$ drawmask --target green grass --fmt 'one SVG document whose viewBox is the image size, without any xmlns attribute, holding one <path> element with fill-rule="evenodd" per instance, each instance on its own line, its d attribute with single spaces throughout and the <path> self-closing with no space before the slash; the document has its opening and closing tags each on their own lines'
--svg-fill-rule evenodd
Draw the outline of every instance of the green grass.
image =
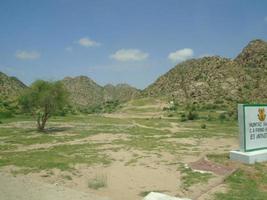
<svg viewBox="0 0 267 200">
<path fill-rule="evenodd" d="M 38 171 L 56 168 L 63 170 L 71 170 L 77 164 L 86 164 L 90 165 L 99 164 L 108 164 L 113 161 L 97 149 L 103 144 L 88 144 L 66 145 L 55 146 L 48 149 L 41 149 L 31 150 L 24 152 L 20 151 L 16 152 L 11 152 L 19 145 L 25 146 L 36 144 L 49 144 L 74 140 L 83 138 L 101 133 L 118 134 L 127 134 L 128 140 L 120 139 L 113 142 L 114 145 L 120 145 L 125 149 L 135 149 L 155 153 L 165 151 L 175 155 L 184 154 L 196 154 L 199 150 L 193 145 L 179 143 L 179 138 L 202 138 L 222 136 L 232 137 L 236 132 L 235 123 L 229 122 L 222 123 L 217 121 L 205 122 L 207 126 L 206 130 L 201 129 L 202 120 L 189 121 L 181 123 L 176 119 L 162 119 L 158 118 L 142 119 L 121 119 L 104 117 L 100 115 L 69 115 L 65 117 L 54 117 L 49 120 L 48 125 L 49 131 L 42 133 L 35 131 L 35 120 L 27 120 L 27 127 L 13 128 L 12 123 L 23 121 L 26 118 L 18 116 L 9 121 L 5 121 L 4 125 L 11 125 L 11 127 L 1 128 L 0 137 L 3 144 L 0 145 L 1 152 L 0 166 L 14 165 L 28 170 Z M 183 128 L 189 128 L 188 131 L 180 131 L 174 134 L 165 129 L 172 127 L 170 123 L 176 123 Z M 136 163 L 139 158 L 133 158 L 125 165 L 130 165 Z M 166 142 L 168 138 L 178 139 L 176 142 Z M 71 125 L 64 129 L 64 124 Z M 28 128 L 30 124 L 33 128 Z M 68 132 L 68 136 L 63 134 Z"/>
<path fill-rule="evenodd" d="M 267 199 L 267 178 L 266 171 L 259 172 L 259 170 L 255 170 L 255 172 L 250 173 L 243 170 L 239 170 L 226 179 L 226 183 L 229 187 L 229 190 L 225 193 L 219 193 L 215 194 L 215 199 L 218 200 L 263 200 Z"/>
<path fill-rule="evenodd" d="M 192 186 L 193 185 L 200 183 L 202 184 L 207 183 L 209 179 L 213 177 L 213 175 L 209 173 L 202 173 L 195 171 L 194 172 L 191 168 L 187 168 L 183 166 L 182 166 L 178 169 L 181 171 L 182 175 L 182 187 L 186 189 Z"/>
<path fill-rule="evenodd" d="M 19 167 L 28 168 L 33 169 L 31 170 L 37 171 L 56 168 L 63 170 L 68 170 L 72 169 L 77 164 L 86 164 L 90 165 L 97 164 L 103 164 L 105 165 L 110 163 L 111 161 L 106 155 L 99 152 L 94 144 L 80 144 L 78 145 L 65 145 L 57 146 L 47 149 L 42 149 L 34 150 L 23 152 L 1 152 L 0 155 L 2 157 L 0 161 L 0 166 L 14 165 Z"/>
<path fill-rule="evenodd" d="M 158 112 L 163 111 L 158 107 L 128 107 L 130 108 L 125 108 L 123 111 L 127 113 L 136 113 L 141 114 L 139 113 L 154 112 Z"/>
<path fill-rule="evenodd" d="M 134 119 L 135 122 L 142 125 L 151 127 L 152 128 L 167 128 L 171 127 L 171 124 L 170 124 L 172 121 L 168 119 L 154 118 L 148 118 L 146 119 Z"/>
<path fill-rule="evenodd" d="M 55 122 L 64 122 L 79 123 L 98 124 L 128 124 L 130 120 L 128 119 L 115 118 L 109 117 L 105 117 L 101 115 L 95 114 L 89 114 L 87 115 L 68 115 L 64 117 L 53 117 L 48 121 Z"/>
<path fill-rule="evenodd" d="M 138 98 L 140 99 L 135 99 L 129 102 L 130 105 L 135 106 L 142 106 L 153 105 L 157 103 L 157 100 L 154 98 Z"/>
<path fill-rule="evenodd" d="M 29 145 L 48 144 L 53 144 L 76 140 L 103 133 L 108 134 L 125 134 L 128 139 L 117 139 L 110 144 L 117 147 L 107 147 L 112 151 L 116 151 L 121 148 L 129 151 L 134 150 L 138 150 L 152 154 L 160 154 L 162 152 L 167 152 L 177 156 L 197 155 L 201 149 L 196 145 L 183 144 L 179 142 L 180 138 L 194 139 L 217 138 L 232 138 L 238 136 L 238 127 L 236 121 L 221 121 L 217 119 L 218 113 L 207 111 L 202 111 L 199 113 L 200 119 L 191 121 L 180 122 L 178 118 L 166 118 L 160 119 L 159 117 L 143 119 L 133 118 L 126 118 L 122 119 L 105 117 L 100 115 L 93 114 L 89 115 L 68 115 L 64 117 L 53 117 L 49 120 L 47 125 L 48 131 L 41 133 L 35 130 L 35 120 L 28 116 L 16 116 L 12 118 L 4 119 L 0 125 L 0 167 L 13 165 L 19 168 L 11 173 L 15 175 L 19 173 L 27 174 L 36 171 L 46 170 L 50 171 L 55 168 L 62 170 L 73 170 L 76 164 L 84 164 L 89 166 L 96 165 L 108 165 L 113 161 L 105 152 L 105 143 L 90 143 L 70 145 L 67 144 L 59 145 L 44 149 L 35 149 L 24 151 L 19 151 L 19 147 L 28 147 Z M 226 179 L 225 183 L 230 189 L 225 193 L 217 193 L 214 198 L 217 199 L 235 199 L 256 200 L 267 199 L 267 163 L 248 166 L 242 164 L 238 171 Z M 188 168 L 180 168 L 182 175 L 182 187 L 187 188 L 197 184 L 204 184 L 214 175 L 195 172 Z M 105 177 L 97 176 L 88 182 L 88 188 L 98 189 L 107 186 L 107 181 Z M 208 159 L 218 163 L 225 164 L 229 163 L 229 156 L 227 152 L 226 154 L 211 154 L 207 155 Z M 135 106 L 147 105 L 149 103 L 153 104 L 153 100 L 149 99 L 142 99 L 129 103 Z M 126 162 L 125 165 L 134 165 L 145 156 L 135 155 Z M 173 133 L 167 129 L 172 127 L 172 123 L 177 123 L 177 127 L 181 127 L 181 130 L 177 129 L 177 132 Z M 212 115 L 213 120 L 208 121 L 204 118 L 209 114 Z M 144 195 L 149 193 L 149 191 L 144 191 L 139 194 Z M 65 175 L 64 179 L 71 180 L 71 177 Z M 20 124 L 21 128 L 15 124 L 18 122 L 26 122 Z M 202 129 L 200 124 L 206 124 L 206 128 Z M 165 139 L 172 139 L 172 142 Z"/>
<path fill-rule="evenodd" d="M 208 153 L 207 158 L 215 162 L 223 164 L 224 163 L 228 161 L 229 161 L 229 153 L 224 153 L 226 154 L 209 154 Z"/>
</svg>

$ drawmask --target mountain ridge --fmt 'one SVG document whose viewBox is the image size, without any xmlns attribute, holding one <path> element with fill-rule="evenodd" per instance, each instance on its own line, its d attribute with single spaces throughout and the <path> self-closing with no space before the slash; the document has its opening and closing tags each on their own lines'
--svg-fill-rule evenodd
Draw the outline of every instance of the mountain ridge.
<svg viewBox="0 0 267 200">
<path fill-rule="evenodd" d="M 153 83 L 143 90 L 143 95 L 155 97 L 158 96 L 167 96 L 181 103 L 189 102 L 194 103 L 198 102 L 207 103 L 215 103 L 220 101 L 236 103 L 239 102 L 262 102 L 267 100 L 267 96 L 261 92 L 267 82 L 264 77 L 267 75 L 267 43 L 262 40 L 252 40 L 241 52 L 236 58 L 230 59 L 218 56 L 205 57 L 196 59 L 196 58 L 191 59 L 178 64 L 166 73 L 162 75 Z"/>
<path fill-rule="evenodd" d="M 92 79 L 83 75 L 72 77 L 68 76 L 60 80 L 65 86 L 70 93 L 70 99 L 72 104 L 78 107 L 85 107 L 102 103 L 108 101 L 119 101 L 124 102 L 142 96 L 151 96 L 149 97 L 165 96 L 180 103 L 184 103 L 188 102 L 193 103 L 201 102 L 208 103 L 229 103 L 255 102 L 259 103 L 267 101 L 267 93 L 264 93 L 267 82 L 266 75 L 267 77 L 267 42 L 263 40 L 257 39 L 249 42 L 234 59 L 225 58 L 220 56 L 207 56 L 200 58 L 195 58 L 179 63 L 174 67 L 164 74 L 158 77 L 156 81 L 152 83 L 143 90 L 136 89 L 136 88 L 124 83 L 120 83 L 115 85 L 109 84 L 102 86 L 97 83 Z M 28 88 L 25 84 L 15 77 L 8 76 L 0 71 L 0 95 L 6 97 L 19 95 L 23 89 Z"/>
<path fill-rule="evenodd" d="M 5 99 L 16 98 L 16 96 L 18 96 L 27 86 L 21 81 L 16 77 L 7 75 L 2 72 L 0 72 L 0 97 Z"/>
</svg>

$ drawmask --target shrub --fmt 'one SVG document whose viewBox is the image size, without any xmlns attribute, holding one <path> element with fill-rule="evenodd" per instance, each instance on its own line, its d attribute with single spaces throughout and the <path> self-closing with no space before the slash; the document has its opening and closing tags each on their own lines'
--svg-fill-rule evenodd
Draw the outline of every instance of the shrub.
<svg viewBox="0 0 267 200">
<path fill-rule="evenodd" d="M 206 124 L 201 124 L 201 128 L 204 129 L 206 129 Z"/>
<path fill-rule="evenodd" d="M 198 118 L 198 113 L 191 110 L 190 110 L 187 115 L 187 119 L 190 120 L 194 120 Z"/>
<path fill-rule="evenodd" d="M 172 113 L 168 113 L 167 117 L 168 116 L 169 117 L 173 117 L 175 115 Z"/>
<path fill-rule="evenodd" d="M 16 112 L 16 110 L 18 110 L 16 103 L 5 99 L 4 98 L 0 98 L 0 119 L 3 118 L 8 118 L 13 117 L 13 116 Z"/>
<path fill-rule="evenodd" d="M 237 110 L 233 109 L 229 109 L 231 110 L 227 111 L 228 116 L 231 118 L 236 120 L 238 117 L 238 115 Z"/>
<path fill-rule="evenodd" d="M 1 111 L 0 109 L 0 119 L 3 118 L 1 119 L 5 118 L 9 118 L 13 117 L 13 115 L 12 111 L 7 110 Z"/>
<path fill-rule="evenodd" d="M 187 118 L 185 117 L 181 117 L 180 121 L 183 122 L 187 121 Z"/>
<path fill-rule="evenodd" d="M 209 114 L 208 113 L 206 121 L 207 120 L 208 121 L 212 121 L 212 116 L 213 115 Z"/>
<path fill-rule="evenodd" d="M 219 117 L 218 117 L 220 121 L 223 121 L 227 119 L 226 114 L 224 113 L 220 113 Z"/>
<path fill-rule="evenodd" d="M 167 107 L 163 107 L 163 111 L 168 111 L 170 109 Z"/>
<path fill-rule="evenodd" d="M 180 121 L 182 122 L 187 121 L 187 118 L 185 113 L 181 113 L 180 116 Z"/>
</svg>

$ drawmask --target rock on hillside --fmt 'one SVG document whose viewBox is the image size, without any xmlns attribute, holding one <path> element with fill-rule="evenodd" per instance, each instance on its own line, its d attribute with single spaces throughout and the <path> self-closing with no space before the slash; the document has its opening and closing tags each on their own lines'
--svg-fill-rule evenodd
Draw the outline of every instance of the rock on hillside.
<svg viewBox="0 0 267 200">
<path fill-rule="evenodd" d="M 10 77 L 5 74 L 1 72 L 0 73 L 0 97 L 3 98 L 10 98 L 17 97 L 27 86 L 15 77 Z"/>
<path fill-rule="evenodd" d="M 262 93 L 267 83 L 266 75 L 267 77 L 267 43 L 261 40 L 254 40 L 248 44 L 235 60 L 219 57 L 206 57 L 198 59 L 193 59 L 180 63 L 168 72 L 160 77 L 152 84 L 144 90 L 144 95 L 153 96 L 167 96 L 176 100 L 179 102 L 208 102 L 212 103 L 235 102 L 267 102 L 267 94 L 263 92 Z"/>
</svg>

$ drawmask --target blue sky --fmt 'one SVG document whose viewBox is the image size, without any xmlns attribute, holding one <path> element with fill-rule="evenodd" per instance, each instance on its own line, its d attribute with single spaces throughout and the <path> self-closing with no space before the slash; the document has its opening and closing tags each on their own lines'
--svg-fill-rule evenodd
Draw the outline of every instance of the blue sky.
<svg viewBox="0 0 267 200">
<path fill-rule="evenodd" d="M 139 88 L 143 88 L 150 84 L 160 75 L 166 72 L 178 63 L 190 58 L 196 58 L 206 55 L 218 55 L 231 58 L 235 57 L 249 41 L 258 38 L 267 40 L 267 1 L 262 0 L 153 0 L 11 0 L 0 0 L 0 70 L 10 75 L 16 76 L 27 84 L 37 79 L 57 80 L 67 76 L 87 75 L 101 85 L 107 84 L 128 83 Z"/>
</svg>

